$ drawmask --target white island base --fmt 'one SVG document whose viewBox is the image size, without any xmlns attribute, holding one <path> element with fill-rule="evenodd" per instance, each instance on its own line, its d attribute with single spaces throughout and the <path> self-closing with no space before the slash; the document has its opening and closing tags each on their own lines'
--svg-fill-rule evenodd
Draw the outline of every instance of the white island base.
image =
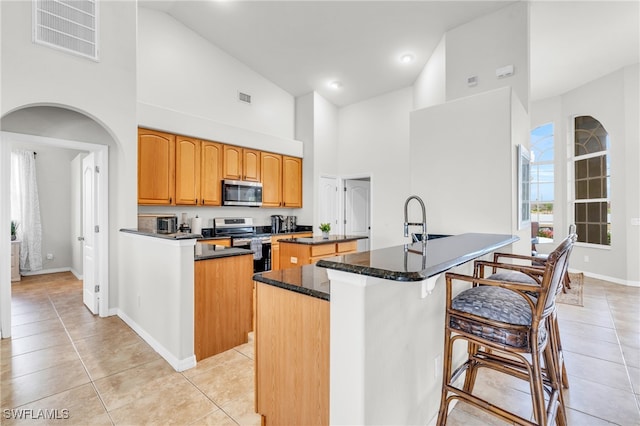
<svg viewBox="0 0 640 426">
<path fill-rule="evenodd" d="M 443 273 L 422 281 L 400 282 L 334 270 L 327 270 L 331 283 L 330 326 L 330 424 L 335 425 L 396 424 L 409 425 L 434 423 L 439 407 L 442 377 L 442 360 L 444 333 L 445 285 Z M 464 265 L 455 269 L 461 272 L 468 270 Z"/>
</svg>

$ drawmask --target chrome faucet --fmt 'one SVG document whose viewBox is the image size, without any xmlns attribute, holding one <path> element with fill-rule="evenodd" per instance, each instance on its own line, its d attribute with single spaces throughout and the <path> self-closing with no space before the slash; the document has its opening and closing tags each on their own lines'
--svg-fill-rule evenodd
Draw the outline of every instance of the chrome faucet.
<svg viewBox="0 0 640 426">
<path fill-rule="evenodd" d="M 409 236 L 409 226 L 422 226 L 422 242 L 426 243 L 428 238 L 427 233 L 426 216 L 426 212 L 425 205 L 422 199 L 415 195 L 411 195 L 413 196 L 408 197 L 404 205 L 404 236 L 407 237 Z M 409 202 L 413 199 L 418 201 L 421 207 L 422 213 L 422 223 L 412 222 L 408 222 L 408 208 Z"/>
</svg>

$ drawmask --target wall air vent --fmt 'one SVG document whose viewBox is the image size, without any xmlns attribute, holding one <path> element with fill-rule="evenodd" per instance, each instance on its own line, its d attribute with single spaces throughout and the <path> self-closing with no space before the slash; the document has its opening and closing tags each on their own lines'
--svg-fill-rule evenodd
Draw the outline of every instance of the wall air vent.
<svg viewBox="0 0 640 426">
<path fill-rule="evenodd" d="M 98 61 L 98 0 L 33 0 L 33 39 L 35 43 L 42 44 L 86 57 Z"/>
<path fill-rule="evenodd" d="M 251 95 L 245 93 L 239 92 L 238 93 L 238 97 L 239 101 L 249 104 L 251 104 Z"/>
</svg>

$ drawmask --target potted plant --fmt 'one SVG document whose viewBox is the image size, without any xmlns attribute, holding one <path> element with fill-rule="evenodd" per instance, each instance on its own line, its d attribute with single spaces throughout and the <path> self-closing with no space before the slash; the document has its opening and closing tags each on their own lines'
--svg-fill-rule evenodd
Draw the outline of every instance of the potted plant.
<svg viewBox="0 0 640 426">
<path fill-rule="evenodd" d="M 329 233 L 331 229 L 330 223 L 321 223 L 319 227 L 322 233 L 322 237 L 325 239 L 328 239 L 329 237 Z"/>
<path fill-rule="evenodd" d="M 18 222 L 14 221 L 11 221 L 11 241 L 16 240 L 17 236 L 16 234 L 19 226 Z"/>
</svg>

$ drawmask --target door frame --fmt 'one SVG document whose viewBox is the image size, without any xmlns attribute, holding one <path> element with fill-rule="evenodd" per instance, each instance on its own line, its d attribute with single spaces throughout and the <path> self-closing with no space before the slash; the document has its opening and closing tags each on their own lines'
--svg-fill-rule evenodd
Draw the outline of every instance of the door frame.
<svg viewBox="0 0 640 426">
<path fill-rule="evenodd" d="M 96 264 L 99 270 L 97 276 L 100 287 L 99 316 L 104 317 L 109 316 L 109 241 L 108 212 L 109 208 L 108 189 L 109 176 L 108 157 L 108 146 L 85 142 L 25 134 L 0 131 L 0 199 L 10 199 L 10 176 L 11 162 L 10 158 L 11 148 L 14 142 L 22 143 L 39 144 L 49 147 L 79 150 L 93 152 L 96 159 L 96 165 L 100 171 L 97 199 L 97 222 L 100 232 L 96 235 L 97 259 Z M 11 291 L 10 268 L 1 268 L 0 281 L 0 330 L 2 339 L 11 336 Z M 1 203 L 0 208 L 0 259 L 10 259 L 10 208 L 9 203 Z"/>
<path fill-rule="evenodd" d="M 340 197 L 339 213 L 340 213 L 339 221 L 340 225 L 340 231 L 343 235 L 346 230 L 345 226 L 346 214 L 346 210 L 344 188 L 347 180 L 357 180 L 368 179 L 370 184 L 369 204 L 370 226 L 373 222 L 374 217 L 373 202 L 373 183 L 374 185 L 373 173 L 365 173 L 361 174 L 345 175 L 339 177 L 339 188 L 341 188 L 342 193 Z M 369 246 L 370 250 L 372 249 L 373 233 L 373 228 L 371 228 Z"/>
</svg>

